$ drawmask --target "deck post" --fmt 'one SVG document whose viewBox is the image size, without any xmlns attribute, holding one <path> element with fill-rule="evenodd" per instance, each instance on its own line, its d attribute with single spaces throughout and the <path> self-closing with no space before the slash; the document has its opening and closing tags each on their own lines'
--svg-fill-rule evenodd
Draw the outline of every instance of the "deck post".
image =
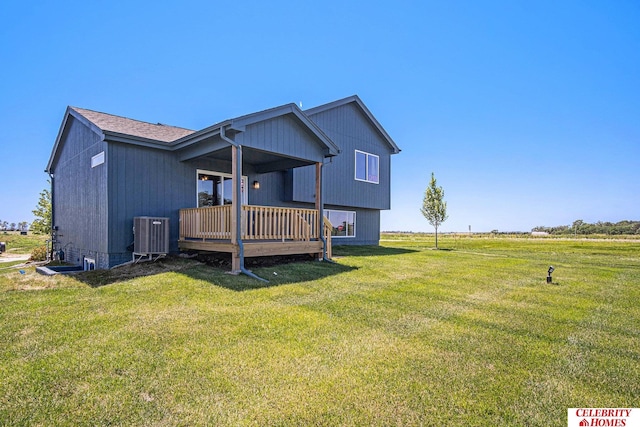
<svg viewBox="0 0 640 427">
<path fill-rule="evenodd" d="M 319 236 L 323 236 L 322 235 L 324 229 L 323 212 L 322 185 L 322 170 L 323 162 L 316 162 L 315 185 L 315 208 L 318 213 L 317 224 Z M 317 254 L 317 258 L 322 261 L 325 257 L 325 252 L 326 248 L 323 248 L 323 252 Z"/>
<path fill-rule="evenodd" d="M 244 263 L 243 256 L 240 249 L 242 235 L 241 228 L 241 215 L 242 211 L 241 200 L 241 187 L 242 165 L 242 147 L 235 145 L 231 147 L 232 151 L 232 186 L 233 184 L 232 199 L 231 228 L 231 242 L 234 247 L 232 254 L 232 272 L 236 273 L 240 272 Z"/>
</svg>

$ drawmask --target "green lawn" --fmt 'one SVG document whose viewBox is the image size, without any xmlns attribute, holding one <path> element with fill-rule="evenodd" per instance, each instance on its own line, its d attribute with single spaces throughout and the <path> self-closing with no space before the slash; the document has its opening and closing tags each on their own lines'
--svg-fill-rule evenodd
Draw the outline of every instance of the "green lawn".
<svg viewBox="0 0 640 427">
<path fill-rule="evenodd" d="M 16 269 L 0 269 L 0 425 L 241 425 L 280 426 L 327 425 L 565 426 L 568 407 L 640 407 L 640 242 L 578 240 L 441 237 L 441 250 L 432 250 L 433 237 L 389 235 L 379 248 L 336 248 L 337 264 L 309 262 L 253 270 L 270 283 L 229 275 L 193 261 L 177 259 L 146 266 L 153 275 L 135 277 L 142 269 L 84 273 L 78 276 L 43 277 L 28 268 L 23 275 Z M 553 285 L 544 282 L 549 265 L 556 267 Z"/>
<path fill-rule="evenodd" d="M 4 231 L 0 233 L 0 242 L 4 242 L 6 245 L 6 250 L 7 254 L 30 254 L 33 249 L 38 246 L 46 246 L 46 241 L 49 237 L 48 235 L 38 234 L 34 234 L 30 232 L 26 235 L 21 235 L 20 232 L 14 231 Z"/>
</svg>

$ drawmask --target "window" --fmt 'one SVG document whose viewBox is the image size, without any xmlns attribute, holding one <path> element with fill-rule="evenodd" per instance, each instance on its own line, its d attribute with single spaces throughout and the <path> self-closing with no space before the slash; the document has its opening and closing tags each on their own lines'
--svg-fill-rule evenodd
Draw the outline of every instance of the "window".
<svg viewBox="0 0 640 427">
<path fill-rule="evenodd" d="M 379 156 L 357 150 L 355 150 L 355 179 L 361 181 L 379 184 Z"/>
<path fill-rule="evenodd" d="M 333 227 L 331 233 L 332 237 L 356 237 L 356 212 L 352 211 L 328 210 L 324 210 L 324 215 L 331 223 Z"/>
<path fill-rule="evenodd" d="M 198 170 L 197 173 L 197 206 L 202 207 L 232 204 L 232 176 L 228 174 Z M 248 195 L 246 190 L 247 186 L 247 177 L 243 175 L 241 183 L 242 204 L 248 204 Z"/>
</svg>

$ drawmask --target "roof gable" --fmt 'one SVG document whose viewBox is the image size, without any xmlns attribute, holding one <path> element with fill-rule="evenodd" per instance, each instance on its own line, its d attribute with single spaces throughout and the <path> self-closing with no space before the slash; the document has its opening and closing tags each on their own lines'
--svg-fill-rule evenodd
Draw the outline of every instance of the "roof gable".
<svg viewBox="0 0 640 427">
<path fill-rule="evenodd" d="M 221 134 L 221 129 L 229 130 L 236 133 L 243 132 L 249 126 L 283 116 L 290 116 L 298 123 L 322 146 L 326 156 L 334 156 L 340 153 L 340 148 L 295 104 L 291 103 L 227 120 L 213 125 L 201 130 L 185 136 L 177 140 L 172 143 L 177 150 L 185 149 L 202 141 L 206 141 Z"/>
<path fill-rule="evenodd" d="M 316 143 L 325 157 L 335 156 L 340 153 L 340 149 L 322 130 L 318 125 L 307 117 L 296 104 L 286 104 L 280 106 L 223 121 L 193 133 L 173 142 L 172 149 L 178 152 L 180 160 L 185 160 L 222 150 L 230 146 L 229 138 L 237 139 L 238 144 L 247 145 L 254 149 L 261 150 L 265 153 L 282 154 L 280 150 L 272 151 L 269 145 L 269 141 L 246 139 L 250 137 L 246 133 L 251 134 L 250 130 L 262 124 L 285 118 L 290 118 L 305 132 L 311 137 L 308 142 L 312 141 Z M 225 135 L 224 139 L 221 135 Z"/>
<path fill-rule="evenodd" d="M 231 120 L 230 129 L 242 130 L 246 126 L 277 117 L 286 115 L 290 115 L 313 135 L 322 144 L 326 146 L 327 154 L 332 155 L 337 155 L 340 151 L 339 147 L 321 130 L 319 126 L 314 122 L 294 103 L 284 105 L 244 116 Z"/>
<path fill-rule="evenodd" d="M 349 97 L 306 110 L 304 112 L 307 116 L 311 116 L 352 103 L 357 106 L 366 118 L 381 136 L 389 146 L 395 155 L 401 151 L 386 131 L 373 115 L 362 101 L 357 95 L 354 95 Z"/>
</svg>

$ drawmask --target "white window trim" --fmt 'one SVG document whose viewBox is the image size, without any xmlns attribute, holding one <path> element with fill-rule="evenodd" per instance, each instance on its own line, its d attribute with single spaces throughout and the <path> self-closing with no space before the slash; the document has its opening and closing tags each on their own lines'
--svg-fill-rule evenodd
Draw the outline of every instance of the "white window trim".
<svg viewBox="0 0 640 427">
<path fill-rule="evenodd" d="M 380 178 L 380 157 L 377 155 L 360 150 L 356 149 L 354 155 L 354 177 L 356 181 L 365 182 L 375 184 L 379 184 Z M 377 161 L 378 167 L 378 182 L 367 179 L 359 179 L 357 176 L 357 153 L 365 154 L 365 177 L 369 176 L 368 169 L 369 165 L 368 158 L 369 156 L 377 158 L 378 162 Z"/>
<path fill-rule="evenodd" d="M 323 212 L 324 216 L 328 219 L 329 219 L 328 213 L 331 212 L 340 212 L 353 213 L 354 222 L 353 223 L 353 234 L 352 236 L 346 235 L 348 236 L 331 236 L 332 239 L 336 239 L 336 238 L 340 239 L 345 238 L 356 238 L 357 234 L 357 215 L 356 211 L 339 210 L 335 209 L 324 209 Z"/>
<path fill-rule="evenodd" d="M 205 170 L 201 169 L 196 169 L 196 195 L 195 193 L 196 200 L 196 205 L 197 207 L 199 202 L 198 193 L 197 183 L 200 174 L 210 175 L 214 175 L 219 176 L 225 178 L 232 178 L 232 174 L 229 174 L 216 171 Z M 244 186 L 244 190 L 242 193 L 242 205 L 248 205 L 248 176 L 242 175 L 242 185 Z M 223 201 L 224 203 L 224 196 Z"/>
</svg>

